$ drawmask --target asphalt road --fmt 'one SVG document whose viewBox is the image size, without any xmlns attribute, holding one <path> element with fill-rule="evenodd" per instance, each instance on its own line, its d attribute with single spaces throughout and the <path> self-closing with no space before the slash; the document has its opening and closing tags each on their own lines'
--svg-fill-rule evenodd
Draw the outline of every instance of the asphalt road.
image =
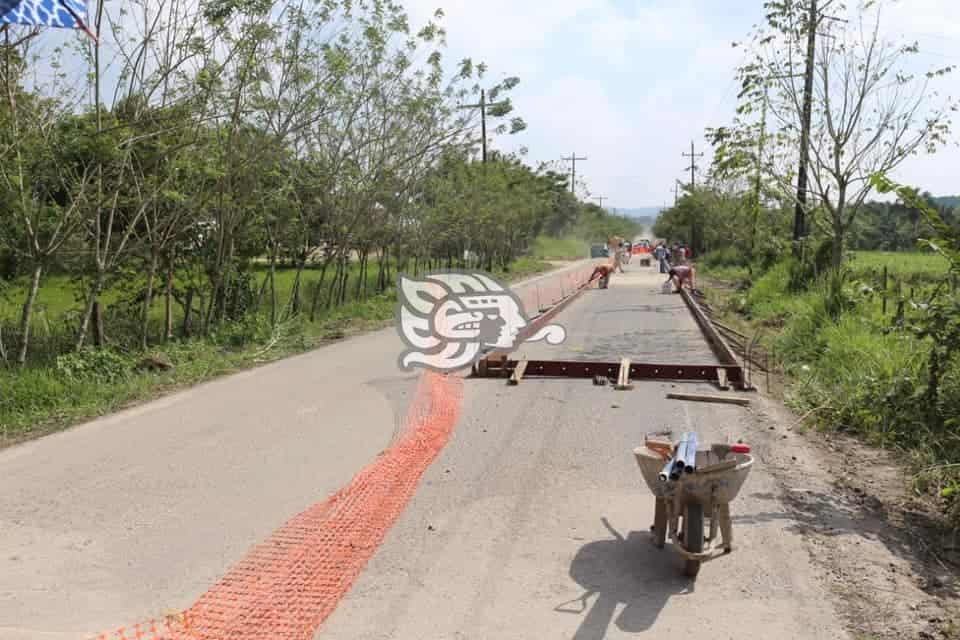
<svg viewBox="0 0 960 640">
<path fill-rule="evenodd" d="M 802 544 L 779 505 L 774 481 L 759 467 L 734 505 L 737 551 L 704 566 L 695 584 L 680 576 L 680 557 L 649 545 L 653 503 L 630 453 L 648 431 L 696 429 L 704 439 L 747 438 L 760 427 L 744 408 L 665 401 L 669 383 L 638 382 L 632 392 L 619 392 L 582 381 L 528 381 L 509 389 L 501 380 L 467 380 L 463 412 L 452 438 L 423 479 L 417 493 L 347 597 L 319 631 L 317 638 L 572 638 L 689 636 L 834 639 L 845 637 Z M 186 607 L 286 519 L 340 487 L 389 443 L 417 379 L 395 368 L 400 339 L 389 329 L 218 381 L 0 453 L 0 640 L 77 638 Z M 558 317 L 570 334 L 563 347 L 524 346 L 530 357 L 595 358 L 700 362 L 711 356 L 678 296 L 660 294 L 661 275 L 632 265 L 604 291 L 590 290 Z"/>
<path fill-rule="evenodd" d="M 747 410 L 734 406 L 677 402 L 663 398 L 671 383 L 639 382 L 629 393 L 592 385 L 589 380 L 525 380 L 515 387 L 491 379 L 467 381 L 464 414 L 445 450 L 424 477 L 419 491 L 349 594 L 319 632 L 316 638 L 353 640 L 447 638 L 656 638 L 683 637 L 791 639 L 834 639 L 846 637 L 800 539 L 777 501 L 774 480 L 758 467 L 733 506 L 736 551 L 703 566 L 696 583 L 682 576 L 680 557 L 650 544 L 653 498 L 644 485 L 631 453 L 647 432 L 696 430 L 704 441 L 748 438 L 760 428 Z M 678 307 L 679 296 L 659 293 L 663 277 L 651 269 L 628 266 L 628 274 L 614 276 L 609 291 L 590 290 L 559 316 L 570 336 L 563 347 L 524 347 L 530 357 L 661 357 L 661 361 L 700 362 L 710 354 L 694 336 L 694 321 Z M 699 384 L 677 384 L 685 390 L 716 391 Z"/>
<path fill-rule="evenodd" d="M 340 342 L 309 353 L 215 381 L 38 440 L 0 451 L 0 640 L 78 640 L 123 625 L 164 616 L 189 606 L 254 546 L 290 518 L 339 489 L 389 445 L 407 410 L 418 376 L 398 370 L 396 363 L 402 344 L 392 328 Z M 544 281 L 539 277 L 526 281 L 530 287 Z"/>
</svg>

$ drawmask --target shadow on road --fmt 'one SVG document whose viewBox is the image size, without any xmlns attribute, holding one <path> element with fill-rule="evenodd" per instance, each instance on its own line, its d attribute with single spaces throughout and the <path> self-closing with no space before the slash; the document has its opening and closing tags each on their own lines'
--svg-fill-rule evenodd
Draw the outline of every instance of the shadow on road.
<svg viewBox="0 0 960 640">
<path fill-rule="evenodd" d="M 587 543 L 578 551 L 571 565 L 570 575 L 585 591 L 579 598 L 558 605 L 554 611 L 584 616 L 573 640 L 599 640 L 604 638 L 611 623 L 624 632 L 638 633 L 650 629 L 671 596 L 693 593 L 694 583 L 680 574 L 677 555 L 655 547 L 649 532 L 630 532 L 625 539 L 604 517 L 603 522 L 614 538 Z M 614 621 L 616 609 L 621 604 L 627 605 Z"/>
</svg>

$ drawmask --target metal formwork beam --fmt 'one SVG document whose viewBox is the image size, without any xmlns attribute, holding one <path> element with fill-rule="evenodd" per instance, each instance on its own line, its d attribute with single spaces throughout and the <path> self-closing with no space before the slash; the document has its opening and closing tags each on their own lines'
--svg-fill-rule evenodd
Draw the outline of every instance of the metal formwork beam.
<svg viewBox="0 0 960 640">
<path fill-rule="evenodd" d="M 680 292 L 683 299 L 690 310 L 701 331 L 717 357 L 724 366 L 737 368 L 738 373 L 736 377 L 730 376 L 728 367 L 728 380 L 733 383 L 741 390 L 749 390 L 754 388 L 750 380 L 748 372 L 709 318 L 687 289 L 681 287 Z"/>
<path fill-rule="evenodd" d="M 521 375 L 525 378 L 549 377 L 562 378 L 581 378 L 590 379 L 601 376 L 616 380 L 620 372 L 621 362 L 529 360 L 521 361 L 514 360 L 496 361 L 492 360 L 487 362 L 482 371 L 476 371 L 479 377 L 500 377 L 509 378 L 522 362 L 526 364 Z M 715 382 L 719 380 L 720 372 L 724 372 L 728 380 L 736 384 L 740 384 L 742 369 L 737 365 L 695 364 L 669 364 L 629 363 L 629 379 L 634 380 L 658 380 L 703 381 Z"/>
</svg>

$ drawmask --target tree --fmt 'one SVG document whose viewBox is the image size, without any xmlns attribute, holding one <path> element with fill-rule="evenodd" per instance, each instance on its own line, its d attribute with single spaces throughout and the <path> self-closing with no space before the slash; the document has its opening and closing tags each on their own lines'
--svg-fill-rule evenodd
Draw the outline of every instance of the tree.
<svg viewBox="0 0 960 640">
<path fill-rule="evenodd" d="M 947 139 L 950 129 L 950 115 L 956 108 L 956 102 L 938 97 L 931 83 L 952 71 L 952 65 L 918 74 L 909 72 L 911 55 L 919 51 L 918 44 L 898 45 L 882 37 L 880 29 L 882 2 L 864 4 L 851 22 L 833 29 L 829 37 L 821 38 L 815 55 L 813 104 L 810 141 L 810 192 L 814 197 L 810 213 L 833 243 L 832 264 L 840 266 L 845 239 L 872 188 L 868 177 L 877 172 L 889 172 L 913 154 L 923 151 L 932 152 Z M 802 63 L 808 30 L 824 28 L 822 18 L 813 26 L 807 23 L 805 3 L 798 0 L 768 2 L 767 25 L 753 35 L 753 59 L 737 71 L 744 90 L 738 116 L 756 114 L 761 104 L 768 106 L 774 134 L 769 140 L 776 146 L 763 168 L 776 181 L 784 198 L 792 198 L 793 163 L 801 130 L 803 103 Z M 743 119 L 734 125 L 743 131 Z"/>
</svg>

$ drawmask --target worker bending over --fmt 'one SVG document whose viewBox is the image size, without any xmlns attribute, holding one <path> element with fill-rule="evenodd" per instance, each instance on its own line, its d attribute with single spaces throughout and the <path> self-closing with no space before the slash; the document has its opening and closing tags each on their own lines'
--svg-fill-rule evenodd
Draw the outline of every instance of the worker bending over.
<svg viewBox="0 0 960 640">
<path fill-rule="evenodd" d="M 594 270 L 589 281 L 592 281 L 599 278 L 599 282 L 598 284 L 600 289 L 607 289 L 610 275 L 613 270 L 613 266 L 609 264 L 603 264 L 597 266 Z"/>
<path fill-rule="evenodd" d="M 681 288 L 685 285 L 690 289 L 696 289 L 695 278 L 695 270 L 692 264 L 688 265 L 676 265 L 671 267 L 668 272 L 668 278 L 667 282 L 673 282 L 675 288 L 674 293 L 680 292 Z"/>
</svg>

